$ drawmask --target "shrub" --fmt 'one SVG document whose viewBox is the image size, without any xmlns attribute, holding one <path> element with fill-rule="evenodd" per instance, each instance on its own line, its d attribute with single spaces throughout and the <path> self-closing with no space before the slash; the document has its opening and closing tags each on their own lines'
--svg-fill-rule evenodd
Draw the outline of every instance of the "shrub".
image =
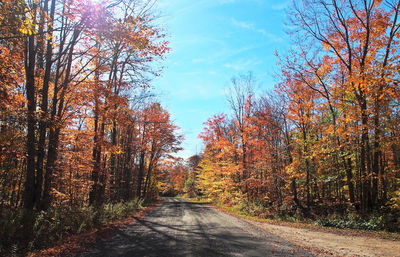
<svg viewBox="0 0 400 257">
<path fill-rule="evenodd" d="M 381 230 L 385 228 L 382 216 L 375 216 L 375 215 L 370 217 L 370 218 L 365 220 L 361 219 L 350 219 L 346 218 L 338 219 L 330 219 L 326 218 L 315 221 L 315 224 L 318 225 L 327 227 L 344 228 L 356 229 L 369 230 Z"/>
<path fill-rule="evenodd" d="M 15 243 L 22 240 L 18 237 L 21 237 L 22 225 L 23 214 L 22 211 L 8 212 L 4 210 L 0 215 L 0 255 L 4 252 L 16 253 L 20 247 Z"/>
<path fill-rule="evenodd" d="M 259 217 L 263 217 L 267 211 L 267 210 L 261 201 L 256 201 L 242 200 L 239 205 L 240 210 L 242 214 Z"/>
<path fill-rule="evenodd" d="M 33 225 L 33 233 L 28 243 L 28 249 L 21 250 L 24 246 L 22 244 L 24 234 L 23 232 L 23 215 L 22 211 L 7 212 L 3 211 L 0 215 L 0 255 L 8 255 L 47 247 L 69 234 L 78 234 L 96 227 L 108 222 L 127 217 L 137 210 L 143 208 L 143 200 L 136 199 L 129 202 L 110 203 L 106 204 L 101 208 L 96 208 L 91 206 L 87 207 L 66 207 L 60 206 L 56 208 L 52 208 L 47 211 L 41 211 L 33 212 L 31 221 Z"/>
<path fill-rule="evenodd" d="M 99 211 L 96 211 L 94 207 L 92 206 L 88 206 L 90 207 L 85 207 L 81 209 L 79 220 L 78 225 L 79 223 L 79 225 L 76 231 L 79 234 L 85 231 L 95 227 L 101 224 L 100 219 Z"/>
</svg>

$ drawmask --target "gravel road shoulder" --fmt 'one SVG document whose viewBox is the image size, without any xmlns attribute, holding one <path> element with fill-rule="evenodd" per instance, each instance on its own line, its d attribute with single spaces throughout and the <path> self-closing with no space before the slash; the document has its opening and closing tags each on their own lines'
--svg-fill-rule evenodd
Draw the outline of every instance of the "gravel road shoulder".
<svg viewBox="0 0 400 257">
<path fill-rule="evenodd" d="M 318 256 L 343 256 L 394 257 L 400 257 L 400 241 L 396 240 L 376 238 L 368 236 L 353 235 L 355 236 L 348 235 L 321 231 L 317 231 L 314 229 L 293 227 L 289 225 L 278 225 L 246 219 L 246 221 L 268 232 L 288 241 L 307 249 L 315 255 Z"/>
</svg>

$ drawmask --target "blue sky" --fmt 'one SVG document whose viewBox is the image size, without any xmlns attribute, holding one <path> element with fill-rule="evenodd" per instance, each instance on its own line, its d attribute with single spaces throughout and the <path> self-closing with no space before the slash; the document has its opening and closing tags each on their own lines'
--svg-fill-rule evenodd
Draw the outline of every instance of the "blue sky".
<svg viewBox="0 0 400 257">
<path fill-rule="evenodd" d="M 230 80 L 233 76 L 250 71 L 256 76 L 260 92 L 272 90 L 275 82 L 273 75 L 277 69 L 276 64 L 275 50 L 282 52 L 287 48 L 288 36 L 284 33 L 285 9 L 291 2 L 287 0 L 278 1 L 274 0 L 158 0 L 158 8 L 162 14 L 161 20 L 162 26 L 166 29 L 170 43 L 171 51 L 163 62 L 164 70 L 161 76 L 154 80 L 154 87 L 160 96 L 160 101 L 171 114 L 174 122 L 181 128 L 181 132 L 185 138 L 183 145 L 184 150 L 177 154 L 184 158 L 189 157 L 202 149 L 202 143 L 198 136 L 203 127 L 203 123 L 210 117 L 217 113 L 229 113 L 230 109 L 226 100 L 226 89 L 229 85 Z"/>
</svg>

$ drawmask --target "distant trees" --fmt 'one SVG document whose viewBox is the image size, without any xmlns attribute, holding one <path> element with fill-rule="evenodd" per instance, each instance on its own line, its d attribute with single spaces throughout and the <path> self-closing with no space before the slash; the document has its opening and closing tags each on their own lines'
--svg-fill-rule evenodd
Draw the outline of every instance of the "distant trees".
<svg viewBox="0 0 400 257">
<path fill-rule="evenodd" d="M 235 90 L 229 101 L 232 107 L 232 119 L 225 115 L 218 115 L 208 120 L 201 136 L 205 144 L 202 163 L 201 188 L 210 196 L 231 203 L 243 200 L 260 203 L 267 212 L 277 213 L 283 210 L 289 213 L 296 209 L 301 211 L 306 216 L 355 208 L 360 213 L 369 213 L 386 208 L 398 208 L 399 167 L 399 80 L 398 71 L 400 25 L 398 20 L 400 1 L 320 1 L 297 1 L 289 14 L 294 42 L 293 48 L 286 55 L 278 55 L 280 70 L 280 83 L 276 85 L 274 94 L 257 97 L 248 88 L 249 79 L 239 82 L 235 79 L 232 84 Z"/>
<path fill-rule="evenodd" d="M 201 160 L 201 156 L 197 155 L 190 156 L 185 162 L 183 159 L 179 158 L 169 165 L 164 166 L 163 186 L 163 190 L 162 194 L 168 196 L 184 195 L 187 196 L 192 197 L 196 196 L 200 194 L 197 187 L 197 176 L 200 171 L 199 164 Z"/>
</svg>

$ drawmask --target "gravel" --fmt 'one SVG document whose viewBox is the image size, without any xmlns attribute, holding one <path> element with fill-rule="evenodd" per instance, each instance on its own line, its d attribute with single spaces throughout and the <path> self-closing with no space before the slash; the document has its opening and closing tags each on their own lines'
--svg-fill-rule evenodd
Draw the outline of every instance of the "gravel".
<svg viewBox="0 0 400 257">
<path fill-rule="evenodd" d="M 162 203 L 155 208 L 142 219 L 138 219 L 127 227 L 118 231 L 115 236 L 107 240 L 99 241 L 94 248 L 80 255 L 81 257 L 102 256 L 204 256 L 210 257 L 215 256 L 313 256 L 310 252 L 293 244 L 286 240 L 246 221 L 219 211 L 205 204 L 191 203 L 184 199 L 172 198 L 164 198 Z"/>
</svg>

